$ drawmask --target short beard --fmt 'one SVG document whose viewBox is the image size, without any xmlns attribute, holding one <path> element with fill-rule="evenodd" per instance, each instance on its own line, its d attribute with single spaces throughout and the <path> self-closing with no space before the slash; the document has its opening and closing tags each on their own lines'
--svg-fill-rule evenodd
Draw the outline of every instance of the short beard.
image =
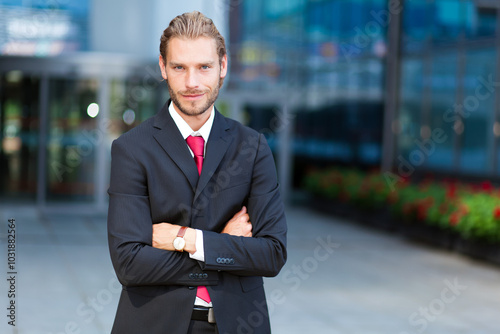
<svg viewBox="0 0 500 334">
<path fill-rule="evenodd" d="M 198 109 L 194 109 L 194 101 L 191 105 L 191 111 L 181 105 L 178 96 L 181 93 L 175 93 L 171 88 L 167 80 L 166 80 L 169 93 L 172 101 L 175 105 L 184 115 L 189 116 L 199 116 L 206 112 L 215 102 L 219 94 L 219 90 L 222 85 L 223 79 L 221 78 L 218 85 L 211 91 L 200 91 L 186 92 L 188 93 L 192 93 L 196 94 L 200 93 L 204 93 L 208 94 L 207 102 Z"/>
</svg>

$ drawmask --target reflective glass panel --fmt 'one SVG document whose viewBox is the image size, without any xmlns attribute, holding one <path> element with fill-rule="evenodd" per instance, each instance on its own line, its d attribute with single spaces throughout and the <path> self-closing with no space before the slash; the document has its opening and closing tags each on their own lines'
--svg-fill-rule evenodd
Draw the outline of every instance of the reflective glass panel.
<svg viewBox="0 0 500 334">
<path fill-rule="evenodd" d="M 36 199 L 37 183 L 39 118 L 39 100 L 40 82 L 39 78 L 28 76 L 19 71 L 11 71 L 2 76 L 0 84 L 1 88 L 0 100 L 0 199 L 5 200 L 32 200 Z"/>
<path fill-rule="evenodd" d="M 465 5 L 464 2 L 455 0 L 435 0 L 432 7 L 433 9 L 432 18 L 432 38 L 435 43 L 449 43 L 458 40 L 458 39 L 463 28 L 465 17 L 465 13 L 464 9 Z"/>
<path fill-rule="evenodd" d="M 490 164 L 493 157 L 493 131 L 495 103 L 495 94 L 493 88 L 490 84 L 495 78 L 496 65 L 495 67 L 496 52 L 493 48 L 486 50 L 477 50 L 466 52 L 466 67 L 464 85 L 463 116 L 463 131 L 461 136 L 460 163 L 460 169 L 469 172 L 485 172 L 489 170 Z"/>
<path fill-rule="evenodd" d="M 428 117 L 428 128 L 421 128 L 421 144 L 416 146 L 427 156 L 427 161 L 426 166 L 438 169 L 451 169 L 453 166 L 455 152 L 454 147 L 455 134 L 454 129 L 453 114 L 455 110 L 454 106 L 456 102 L 457 86 L 457 74 L 458 58 L 455 52 L 436 54 L 432 59 L 432 74 L 429 80 L 431 101 L 430 114 Z"/>
<path fill-rule="evenodd" d="M 112 81 L 110 95 L 111 100 L 110 111 L 110 118 L 108 134 L 110 142 L 126 132 L 158 112 L 156 102 L 158 89 L 162 89 L 167 90 L 166 83 L 157 81 L 158 79 L 152 77 L 147 80 L 138 77 L 125 80 L 117 79 Z"/>
<path fill-rule="evenodd" d="M 421 124 L 422 99 L 423 89 L 423 82 L 424 78 L 423 74 L 424 62 L 420 59 L 415 59 L 407 58 L 402 63 L 401 86 L 401 100 L 399 112 L 399 119 L 397 123 L 393 125 L 393 131 L 398 134 L 398 151 L 401 156 L 396 162 L 397 165 L 404 163 L 403 159 L 408 161 L 410 152 L 413 148 L 414 144 L 414 139 L 418 138 Z"/>
<path fill-rule="evenodd" d="M 94 199 L 96 147 L 99 141 L 99 136 L 96 129 L 97 124 L 96 119 L 99 115 L 99 106 L 97 102 L 97 89 L 98 85 L 96 80 L 58 79 L 51 79 L 49 87 L 49 110 L 47 156 L 47 201 L 90 201 Z"/>
<path fill-rule="evenodd" d="M 492 37 L 496 36 L 497 21 L 498 19 L 497 10 L 493 8 L 476 7 L 474 4 L 469 2 L 466 7 L 466 33 L 468 38 L 473 39 L 483 38 L 488 37 Z"/>
<path fill-rule="evenodd" d="M 405 2 L 405 8 L 403 12 L 402 29 L 402 47 L 404 51 L 413 51 L 420 50 L 424 48 L 431 34 L 432 10 L 430 1 L 424 0 L 418 1 L 409 1 Z"/>
</svg>

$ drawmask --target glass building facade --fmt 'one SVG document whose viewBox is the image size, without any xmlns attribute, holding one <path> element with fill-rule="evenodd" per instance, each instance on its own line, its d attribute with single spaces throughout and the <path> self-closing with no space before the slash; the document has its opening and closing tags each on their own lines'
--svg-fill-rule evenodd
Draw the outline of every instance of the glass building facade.
<svg viewBox="0 0 500 334">
<path fill-rule="evenodd" d="M 443 0 L 439 1 L 407 1 L 404 8 L 403 17 L 401 55 L 401 87 L 397 139 L 397 154 L 408 161 L 415 150 L 425 152 L 424 161 L 418 161 L 414 152 L 413 164 L 424 170 L 467 175 L 498 176 L 498 153 L 497 144 L 500 133 L 497 121 L 498 116 L 499 94 L 497 90 L 499 58 L 498 54 L 499 42 L 499 3 L 491 1 L 460 1 Z M 436 131 L 442 131 L 445 139 L 441 142 L 433 144 L 432 133 Z M 432 151 L 428 153 L 421 149 L 418 142 L 427 142 Z"/>
<path fill-rule="evenodd" d="M 154 114 L 166 98 L 162 82 L 157 78 L 156 67 L 150 64 L 136 63 L 127 58 L 121 59 L 115 55 L 108 58 L 101 56 L 95 61 L 87 56 L 76 57 L 50 58 L 13 57 L 1 63 L 0 124 L 1 149 L 0 154 L 0 200 L 4 203 L 37 203 L 43 207 L 65 203 L 77 203 L 103 209 L 107 206 L 106 192 L 108 188 L 110 156 L 109 151 L 112 140 Z"/>
<path fill-rule="evenodd" d="M 286 92 L 285 104 L 291 105 L 295 120 L 291 147 L 297 178 L 310 165 L 345 164 L 368 168 L 381 166 L 385 160 L 390 162 L 384 166 L 404 175 L 410 165 L 412 173 L 452 173 L 458 176 L 498 177 L 499 95 L 499 1 L 477 0 L 410 0 L 406 1 L 368 0 L 293 0 L 273 0 L 269 1 L 235 1 L 241 4 L 231 17 L 231 49 L 233 53 L 232 88 L 256 91 L 258 99 L 267 94 L 279 95 L 280 90 Z M 258 116 L 263 107 L 253 107 L 250 101 L 246 108 L 249 118 L 263 120 L 256 128 L 265 127 L 266 119 Z M 392 92 L 387 93 L 389 79 L 396 83 Z M 298 96 L 299 103 L 289 103 Z M 388 132 L 392 137 L 383 141 Z M 396 35 L 390 35 L 391 26 Z M 390 127 L 383 127 L 388 120 Z"/>
<path fill-rule="evenodd" d="M 387 51 L 387 23 L 375 21 L 386 19 L 383 15 L 387 8 L 387 0 L 345 1 L 307 1 L 301 0 L 287 1 L 274 0 L 270 1 L 244 1 L 230 17 L 232 62 L 231 87 L 236 90 L 252 90 L 259 96 L 253 100 L 246 99 L 246 119 L 254 120 L 249 124 L 257 129 L 269 127 L 270 119 L 259 114 L 268 114 L 277 105 L 286 106 L 292 114 L 293 128 L 290 147 L 296 178 L 300 178 L 303 170 L 311 165 L 331 163 L 354 164 L 372 166 L 380 164 L 382 151 L 381 142 L 384 98 L 385 58 Z M 268 138 L 277 156 L 281 150 L 279 130 L 268 134 Z M 284 96 L 280 102 L 274 101 L 265 107 L 259 100 L 266 95 Z"/>
</svg>

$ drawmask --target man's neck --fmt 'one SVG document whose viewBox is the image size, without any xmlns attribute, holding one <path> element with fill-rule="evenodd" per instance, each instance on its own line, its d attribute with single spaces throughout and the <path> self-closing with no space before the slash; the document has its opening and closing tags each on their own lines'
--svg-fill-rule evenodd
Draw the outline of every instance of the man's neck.
<svg viewBox="0 0 500 334">
<path fill-rule="evenodd" d="M 175 104 L 173 104 L 174 108 L 174 109 L 184 120 L 190 127 L 193 131 L 198 131 L 207 121 L 209 119 L 214 106 L 210 106 L 207 110 L 200 115 L 194 116 L 190 116 L 185 114 L 179 110 Z"/>
</svg>

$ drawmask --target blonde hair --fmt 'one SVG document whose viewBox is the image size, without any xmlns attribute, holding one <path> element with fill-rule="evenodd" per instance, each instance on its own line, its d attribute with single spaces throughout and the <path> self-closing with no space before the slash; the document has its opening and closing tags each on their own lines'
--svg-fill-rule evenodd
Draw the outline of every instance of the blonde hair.
<svg viewBox="0 0 500 334">
<path fill-rule="evenodd" d="M 226 55 L 226 50 L 224 37 L 220 34 L 212 20 L 198 11 L 192 11 L 194 12 L 185 13 L 174 18 L 169 25 L 164 31 L 160 39 L 160 45 L 159 50 L 164 62 L 166 62 L 166 54 L 169 42 L 172 38 L 193 39 L 204 37 L 213 38 L 216 42 L 217 53 L 219 57 L 219 62 L 222 62 L 222 58 Z"/>
</svg>

